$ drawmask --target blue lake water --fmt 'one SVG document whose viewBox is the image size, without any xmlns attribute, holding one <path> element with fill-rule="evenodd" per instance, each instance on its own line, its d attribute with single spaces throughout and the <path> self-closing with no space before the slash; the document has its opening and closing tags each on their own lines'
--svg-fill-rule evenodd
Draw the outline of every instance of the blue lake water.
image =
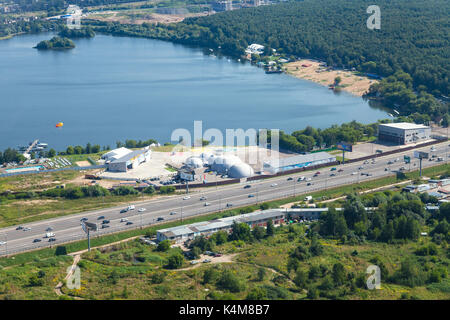
<svg viewBox="0 0 450 320">
<path fill-rule="evenodd" d="M 63 150 L 68 145 L 84 145 L 88 142 L 115 147 L 115 141 L 129 139 L 156 139 L 161 142 L 170 141 L 171 132 L 178 127 L 193 131 L 193 120 L 203 120 L 203 129 L 216 128 L 223 130 L 227 128 L 275 128 L 291 132 L 309 125 L 321 128 L 354 120 L 365 123 L 370 123 L 387 117 L 386 111 L 372 107 L 362 99 L 343 92 L 338 95 L 323 86 L 282 74 L 265 74 L 263 70 L 249 64 L 206 55 L 201 50 L 156 40 L 98 35 L 93 39 L 75 40 L 76 48 L 68 51 L 39 51 L 32 49 L 39 41 L 51 38 L 51 34 L 17 36 L 8 40 L 0 41 L 0 150 L 26 144 L 35 139 L 39 139 L 57 150 Z M 54 128 L 57 122 L 64 122 L 63 128 Z"/>
</svg>

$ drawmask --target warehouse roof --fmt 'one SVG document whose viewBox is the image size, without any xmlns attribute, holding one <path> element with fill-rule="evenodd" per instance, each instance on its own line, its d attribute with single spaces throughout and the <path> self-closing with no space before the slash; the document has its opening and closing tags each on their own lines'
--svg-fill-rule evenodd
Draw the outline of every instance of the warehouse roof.
<svg viewBox="0 0 450 320">
<path fill-rule="evenodd" d="M 401 122 L 399 123 L 394 123 L 380 124 L 379 126 L 381 127 L 386 126 L 384 127 L 389 127 L 394 128 L 407 130 L 414 129 L 425 129 L 430 127 L 420 124 L 411 123 L 405 122 Z"/>
<path fill-rule="evenodd" d="M 335 160 L 335 156 L 330 155 L 326 152 L 316 152 L 318 153 L 314 153 L 303 155 L 298 155 L 290 157 L 285 158 L 281 158 L 278 160 L 279 164 L 276 164 L 276 161 L 265 162 L 271 165 L 277 167 L 275 166 L 281 167 L 290 166 L 298 164 L 319 161 L 332 159 L 333 162 Z"/>
<path fill-rule="evenodd" d="M 149 150 L 143 149 L 139 150 L 136 150 L 129 153 L 111 162 L 114 163 L 125 162 L 147 152 Z"/>
</svg>

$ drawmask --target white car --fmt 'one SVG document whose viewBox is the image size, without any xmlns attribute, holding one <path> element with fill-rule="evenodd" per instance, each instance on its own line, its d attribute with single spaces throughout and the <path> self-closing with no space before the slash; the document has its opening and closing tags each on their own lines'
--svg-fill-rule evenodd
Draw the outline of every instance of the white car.
<svg viewBox="0 0 450 320">
<path fill-rule="evenodd" d="M 209 206 L 211 204 L 207 202 L 206 203 L 205 201 L 204 206 Z"/>
<path fill-rule="evenodd" d="M 0 240 L 0 245 L 5 245 L 6 243 L 7 242 L 1 241 Z"/>
<path fill-rule="evenodd" d="M 30 231 L 31 229 L 32 228 L 26 227 L 22 230 L 25 231 Z"/>
<path fill-rule="evenodd" d="M 142 208 L 138 209 L 138 212 L 142 212 L 146 211 L 146 208 Z"/>
<path fill-rule="evenodd" d="M 357 175 L 359 173 L 356 172 L 352 172 L 351 176 L 352 175 Z"/>
<path fill-rule="evenodd" d="M 200 199 L 200 201 L 206 200 L 208 198 L 204 196 L 203 195 Z"/>
<path fill-rule="evenodd" d="M 273 183 L 272 185 L 271 183 L 271 187 L 274 187 L 278 185 L 277 183 Z"/>
<path fill-rule="evenodd" d="M 135 208 L 135 206 L 134 205 L 130 205 L 130 207 L 129 205 L 127 209 L 130 210 L 134 210 Z"/>
<path fill-rule="evenodd" d="M 129 220 L 127 218 L 123 218 L 119 221 L 122 222 L 126 222 Z"/>
<path fill-rule="evenodd" d="M 182 199 L 185 200 L 191 199 L 190 198 L 190 196 L 186 196 Z"/>
</svg>

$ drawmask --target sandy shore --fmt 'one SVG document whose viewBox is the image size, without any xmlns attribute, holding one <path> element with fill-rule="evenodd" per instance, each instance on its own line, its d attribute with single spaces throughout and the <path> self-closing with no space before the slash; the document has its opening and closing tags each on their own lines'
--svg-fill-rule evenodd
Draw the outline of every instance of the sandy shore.
<svg viewBox="0 0 450 320">
<path fill-rule="evenodd" d="M 287 73 L 299 78 L 313 81 L 325 86 L 333 85 L 335 77 L 340 76 L 342 80 L 340 84 L 341 89 L 357 96 L 362 96 L 369 88 L 372 84 L 377 82 L 377 80 L 370 79 L 366 77 L 362 77 L 351 71 L 335 70 L 326 71 L 324 67 L 320 65 L 320 62 L 303 59 L 298 61 L 285 64 L 284 67 L 287 68 Z"/>
</svg>

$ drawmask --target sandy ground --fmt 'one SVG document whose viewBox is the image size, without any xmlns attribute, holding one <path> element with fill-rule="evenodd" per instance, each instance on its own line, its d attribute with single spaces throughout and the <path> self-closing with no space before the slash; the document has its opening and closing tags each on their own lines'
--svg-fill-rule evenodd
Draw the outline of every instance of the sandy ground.
<svg viewBox="0 0 450 320">
<path fill-rule="evenodd" d="M 176 14 L 166 14 L 150 13 L 139 16 L 139 18 L 133 18 L 125 14 L 133 15 L 133 12 L 127 11 L 103 11 L 96 13 L 92 13 L 87 16 L 87 18 L 101 21 L 114 22 L 119 22 L 123 24 L 131 24 L 154 23 L 175 23 L 183 21 L 185 18 L 190 17 L 206 16 L 210 14 L 206 13 L 198 13 Z M 137 14 L 140 11 L 136 11 Z"/>
<path fill-rule="evenodd" d="M 88 162 L 90 161 L 79 161 L 75 163 L 77 166 L 82 167 L 88 166 L 92 165 Z"/>
<path fill-rule="evenodd" d="M 320 70 L 324 70 L 324 67 L 320 66 L 320 62 L 303 59 L 295 62 L 288 63 L 284 65 L 287 69 L 287 73 L 299 78 L 313 81 L 322 85 L 327 86 L 334 83 L 334 79 L 338 76 L 340 76 L 342 80 L 340 84 L 342 90 L 343 90 L 357 96 L 361 96 L 368 90 L 371 85 L 378 81 L 363 77 L 357 76 L 351 71 L 334 70 L 330 71 L 325 71 L 317 72 Z M 302 64 L 309 64 L 312 66 L 306 67 L 302 67 Z"/>
</svg>

